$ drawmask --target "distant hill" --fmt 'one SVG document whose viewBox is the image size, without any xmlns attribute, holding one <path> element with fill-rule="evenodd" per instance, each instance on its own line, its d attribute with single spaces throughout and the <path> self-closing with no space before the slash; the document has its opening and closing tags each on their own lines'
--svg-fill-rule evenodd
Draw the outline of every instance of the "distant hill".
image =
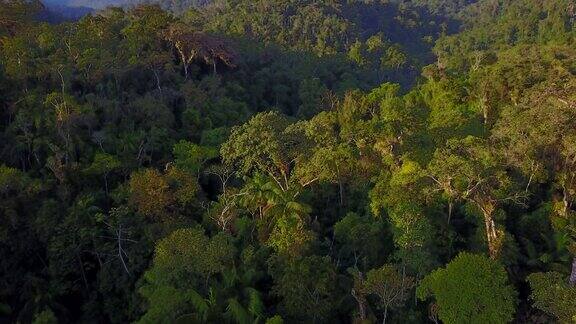
<svg viewBox="0 0 576 324">
<path fill-rule="evenodd" d="M 39 20 L 53 23 L 57 23 L 65 21 L 74 21 L 79 19 L 86 15 L 111 6 L 128 7 L 144 3 L 155 3 L 159 4 L 165 9 L 177 13 L 181 13 L 192 7 L 202 7 L 210 4 L 213 0 L 41 0 L 45 6 L 45 10 L 40 13 Z"/>
<path fill-rule="evenodd" d="M 111 6 L 128 7 L 144 3 L 156 3 L 161 5 L 164 9 L 169 10 L 175 13 L 181 13 L 192 7 L 204 7 L 215 1 L 213 0 L 42 0 L 52 14 L 60 14 L 66 20 L 77 19 L 95 10 L 99 10 Z M 432 13 L 438 15 L 455 16 L 459 13 L 468 5 L 478 0 L 392 0 L 395 2 L 402 4 L 422 6 L 427 8 Z"/>
<path fill-rule="evenodd" d="M 53 3 L 44 3 L 44 9 L 39 14 L 37 18 L 38 20 L 47 22 L 52 23 L 58 23 L 66 21 L 75 21 L 81 18 L 86 15 L 91 13 L 95 11 L 95 9 L 91 7 L 79 6 L 69 6 L 61 4 Z"/>
<path fill-rule="evenodd" d="M 82 8 L 101 9 L 110 6 L 121 6 L 134 1 L 126 0 L 43 0 L 44 4 L 49 7 L 54 8 Z"/>
<path fill-rule="evenodd" d="M 176 12 L 180 12 L 191 7 L 197 7 L 206 5 L 210 3 L 210 0 L 42 0 L 46 5 L 50 7 L 73 8 L 83 8 L 102 9 L 111 6 L 130 6 L 142 3 L 159 3 L 162 7 Z"/>
</svg>

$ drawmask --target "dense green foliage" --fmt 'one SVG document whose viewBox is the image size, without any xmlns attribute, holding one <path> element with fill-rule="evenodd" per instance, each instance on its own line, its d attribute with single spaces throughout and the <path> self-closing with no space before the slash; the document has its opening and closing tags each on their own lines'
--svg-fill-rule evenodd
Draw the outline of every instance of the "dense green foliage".
<svg viewBox="0 0 576 324">
<path fill-rule="evenodd" d="M 438 317 L 443 323 L 503 323 L 510 322 L 513 318 L 515 306 L 515 292 L 512 286 L 507 284 L 507 275 L 503 267 L 495 261 L 483 256 L 465 253 L 461 253 L 443 269 L 436 270 L 423 278 L 417 291 L 420 298 L 424 299 L 432 295 L 436 301 Z"/>
<path fill-rule="evenodd" d="M 576 287 L 566 282 L 562 274 L 553 272 L 547 273 L 537 273 L 531 274 L 528 278 L 533 292 L 531 297 L 534 301 L 535 307 L 554 315 L 561 323 L 572 323 L 576 318 Z"/>
<path fill-rule="evenodd" d="M 36 0 L 0 0 L 0 322 L 39 323 L 300 323 L 421 323 L 430 321 L 447 323 L 570 322 L 575 321 L 576 249 L 576 6 L 569 0 L 452 1 L 268 0 L 170 1 L 127 8 L 109 8 L 73 22 L 49 24 L 37 20 L 43 6 Z"/>
</svg>

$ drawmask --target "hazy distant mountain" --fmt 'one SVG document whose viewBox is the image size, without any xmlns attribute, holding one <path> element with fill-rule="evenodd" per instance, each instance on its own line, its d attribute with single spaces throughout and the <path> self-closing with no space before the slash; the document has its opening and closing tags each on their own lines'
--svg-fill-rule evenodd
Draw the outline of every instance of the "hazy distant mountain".
<svg viewBox="0 0 576 324">
<path fill-rule="evenodd" d="M 164 8 L 179 12 L 188 8 L 193 7 L 203 6 L 211 2 L 210 0 L 44 0 L 45 4 L 49 6 L 79 7 L 85 7 L 95 9 L 102 9 L 111 6 L 126 6 L 135 5 L 141 3 L 160 3 Z"/>
<path fill-rule="evenodd" d="M 74 21 L 79 19 L 86 15 L 98 10 L 111 6 L 115 6 L 128 7 L 143 3 L 159 3 L 164 9 L 169 10 L 175 13 L 181 13 L 192 7 L 200 7 L 208 5 L 213 0 L 42 0 L 46 8 L 38 17 L 40 20 L 54 23 L 58 23 L 64 21 Z"/>
<path fill-rule="evenodd" d="M 44 1 L 45 8 L 38 14 L 37 18 L 38 20 L 53 23 L 58 23 L 66 21 L 74 21 L 78 20 L 84 16 L 91 13 L 97 10 L 91 7 L 81 6 L 69 6 L 64 4 L 59 3 L 65 1 Z"/>
<path fill-rule="evenodd" d="M 83 7 L 95 9 L 100 9 L 104 8 L 108 6 L 121 6 L 129 2 L 133 2 L 130 0 L 44 0 L 43 2 L 50 7 Z"/>
</svg>

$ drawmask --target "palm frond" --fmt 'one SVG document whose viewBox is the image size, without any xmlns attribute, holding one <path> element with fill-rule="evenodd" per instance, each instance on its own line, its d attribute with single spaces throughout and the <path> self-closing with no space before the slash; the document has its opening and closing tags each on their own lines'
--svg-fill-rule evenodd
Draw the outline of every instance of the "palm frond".
<svg viewBox="0 0 576 324">
<path fill-rule="evenodd" d="M 252 318 L 245 308 L 240 304 L 236 298 L 232 298 L 228 300 L 228 304 L 225 316 L 239 324 L 250 324 L 253 322 Z"/>
<path fill-rule="evenodd" d="M 259 291 L 253 288 L 250 287 L 245 289 L 247 295 L 249 300 L 248 305 L 248 311 L 254 316 L 258 318 L 260 318 L 264 315 L 265 307 L 265 306 L 261 298 L 261 295 Z"/>
<path fill-rule="evenodd" d="M 208 312 L 210 308 L 210 307 L 206 299 L 194 290 L 191 290 L 187 292 L 187 296 L 189 300 L 193 306 L 197 311 L 200 318 L 201 318 L 205 321 L 207 318 Z"/>
</svg>

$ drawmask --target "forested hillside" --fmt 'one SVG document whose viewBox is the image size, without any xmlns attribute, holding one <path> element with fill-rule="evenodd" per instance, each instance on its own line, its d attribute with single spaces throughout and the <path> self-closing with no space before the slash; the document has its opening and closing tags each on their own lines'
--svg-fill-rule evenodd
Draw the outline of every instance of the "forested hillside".
<svg viewBox="0 0 576 324">
<path fill-rule="evenodd" d="M 572 0 L 393 0 L 265 0 L 169 1 L 100 10 L 73 22 L 42 23 L 43 3 L 31 0 L 0 0 L 0 322 L 12 323 L 460 323 L 572 323 L 576 321 L 576 6 Z"/>
</svg>

